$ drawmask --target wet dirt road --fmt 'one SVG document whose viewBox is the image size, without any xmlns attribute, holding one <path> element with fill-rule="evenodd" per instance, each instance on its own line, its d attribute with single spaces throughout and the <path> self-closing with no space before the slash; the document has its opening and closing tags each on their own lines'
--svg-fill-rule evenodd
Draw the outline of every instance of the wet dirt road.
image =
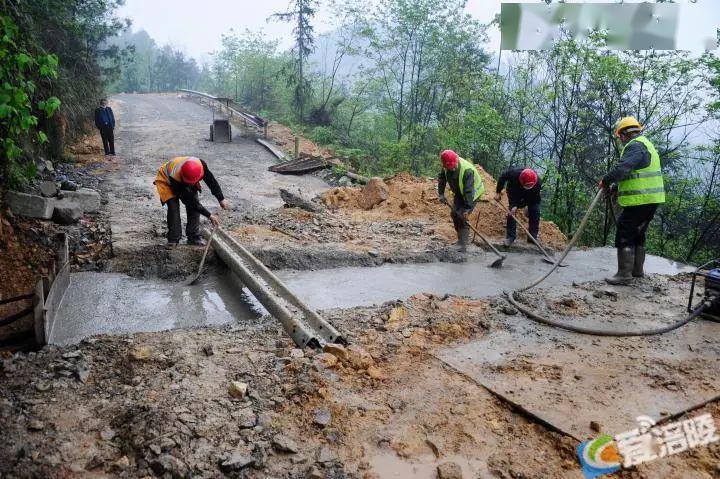
<svg viewBox="0 0 720 479">
<path fill-rule="evenodd" d="M 234 127 L 232 143 L 216 143 L 208 141 L 213 110 L 172 94 L 121 94 L 112 97 L 113 105 L 117 111 L 118 123 L 116 130 L 116 171 L 107 178 L 103 188 L 108 194 L 110 219 L 113 235 L 113 248 L 116 256 L 135 251 L 142 247 L 162 243 L 165 232 L 165 211 L 160 204 L 153 182 L 159 165 L 176 156 L 196 156 L 205 160 L 220 183 L 224 194 L 233 206 L 232 211 L 225 214 L 225 225 L 232 225 L 237 216 L 252 208 L 270 208 L 280 206 L 279 188 L 299 189 L 312 196 L 328 187 L 321 179 L 311 176 L 294 177 L 277 175 L 266 170 L 276 159 L 259 144 L 250 133 Z M 202 203 L 212 211 L 219 209 L 217 202 L 207 190 L 201 196 Z"/>
</svg>

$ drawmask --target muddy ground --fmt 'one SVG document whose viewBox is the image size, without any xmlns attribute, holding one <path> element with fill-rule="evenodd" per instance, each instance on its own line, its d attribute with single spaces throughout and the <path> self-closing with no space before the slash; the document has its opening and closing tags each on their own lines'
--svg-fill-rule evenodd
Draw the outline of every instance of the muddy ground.
<svg viewBox="0 0 720 479">
<path fill-rule="evenodd" d="M 268 317 L 242 321 L 230 326 L 87 338 L 75 346 L 48 346 L 37 352 L 4 355 L 0 367 L 0 477 L 100 477 L 405 478 L 581 478 L 575 452 L 576 440 L 550 428 L 436 358 L 441 350 L 519 330 L 534 337 L 548 337 L 548 328 L 528 321 L 499 297 L 471 298 L 426 293 L 376 306 L 321 311 L 348 339 L 352 346 L 321 351 L 296 349 L 276 321 Z M 316 201 L 326 207 L 320 214 L 284 207 L 276 190 L 286 187 L 311 198 L 328 189 L 319 176 L 280 177 L 265 171 L 272 158 L 248 133 L 237 130 L 233 144 L 219 145 L 206 142 L 211 111 L 174 95 L 121 95 L 113 99 L 118 119 L 118 157 L 81 170 L 94 177 L 107 205 L 94 223 L 111 226 L 110 257 L 87 267 L 137 276 L 177 278 L 195 268 L 200 250 L 185 247 L 168 253 L 164 248 L 164 216 L 151 183 L 158 165 L 172 156 L 190 154 L 207 159 L 235 208 L 222 219 L 228 228 L 272 268 L 311 269 L 402 261 L 461 261 L 436 219 L 437 204 L 427 197 L 427 214 L 409 215 L 392 204 L 361 212 L 351 200 L 360 190 L 338 190 L 350 199 L 345 205 Z M 637 282 L 642 294 L 623 286 L 610 295 L 603 283 L 568 284 L 528 295 L 548 312 L 570 320 L 595 320 L 619 327 L 615 311 L 628 311 L 622 318 L 633 324 L 670 322 L 669 310 L 683 315 L 689 279 L 655 275 Z M 653 462 L 615 476 L 628 478 L 720 478 L 720 448 L 717 444 Z M 596 339 L 592 344 L 612 356 L 612 348 L 633 349 L 633 341 Z M 637 360 L 669 377 L 686 373 L 641 357 Z M 402 180 L 396 192 L 415 182 L 414 195 L 433 188 L 426 180 Z M 663 339 L 681 341 L 699 326 L 693 323 Z M 690 415 L 708 412 L 720 419 L 720 404 L 713 402 Z M 716 344 L 702 344 L 710 361 L 720 357 Z M 558 381 L 573 381 L 558 370 Z M 215 208 L 214 200 L 204 195 L 204 203 Z M 572 346 L 572 332 L 563 339 Z M 652 377 L 660 385 L 673 383 Z"/>
<path fill-rule="evenodd" d="M 328 353 L 297 350 L 274 321 L 268 318 L 229 327 L 92 338 L 75 347 L 47 347 L 38 353 L 19 354 L 2 361 L 0 417 L 5 433 L 0 448 L 0 470 L 7 477 L 358 477 L 436 477 L 437 466 L 454 462 L 466 478 L 581 478 L 574 450 L 575 441 L 544 426 L 438 360 L 433 354 L 440 348 L 498 334 L 528 320 L 514 314 L 500 298 L 481 300 L 423 294 L 377 307 L 322 311 L 323 315 L 345 333 L 353 346 Z M 621 473 L 616 477 L 651 478 L 710 478 L 719 475 L 720 448 L 715 444 Z M 662 284 L 671 299 L 684 296 L 686 283 L 657 276 L 643 280 L 646 290 Z M 553 290 L 568 297 L 606 289 L 600 282 Z M 597 299 L 615 308 L 637 302 L 631 289 L 622 288 L 616 298 Z M 248 384 L 247 396 L 240 400 L 229 392 L 231 380 Z M 704 411 L 720 415 L 720 404 L 714 402 L 691 415 Z M 646 315 L 635 313 L 628 321 L 646 321 Z M 692 324 L 675 335 L 692 334 Z M 536 325 L 537 334 L 545 333 L 544 326 Z M 682 312 L 680 301 L 671 306 Z M 606 339 L 597 338 L 598 349 Z M 718 354 L 713 346 L 707 354 Z"/>
</svg>

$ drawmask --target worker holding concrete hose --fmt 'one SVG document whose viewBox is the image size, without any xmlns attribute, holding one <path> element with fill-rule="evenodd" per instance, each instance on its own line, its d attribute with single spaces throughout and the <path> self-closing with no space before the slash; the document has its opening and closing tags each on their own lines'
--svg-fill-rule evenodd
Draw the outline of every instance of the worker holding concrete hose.
<svg viewBox="0 0 720 479">
<path fill-rule="evenodd" d="M 219 223 L 219 218 L 217 214 L 212 214 L 199 202 L 199 195 L 201 189 L 200 180 L 204 181 L 223 209 L 228 209 L 230 205 L 228 200 L 224 198 L 221 188 L 205 161 L 194 157 L 184 156 L 174 158 L 161 166 L 158 171 L 154 182 L 161 200 L 161 204 L 167 206 L 167 215 L 168 231 L 167 235 L 168 247 L 172 248 L 177 246 L 181 237 L 180 201 L 185 205 L 187 216 L 186 232 L 188 244 L 203 246 L 205 243 L 200 233 L 200 215 L 207 217 L 216 227 Z"/>
<path fill-rule="evenodd" d="M 461 252 L 466 252 L 469 241 L 469 227 L 467 223 L 470 214 L 476 205 L 484 191 L 484 185 L 481 175 L 472 163 L 462 158 L 452 150 L 444 150 L 440 155 L 442 166 L 438 179 L 438 190 L 440 202 L 446 204 L 445 189 L 448 183 L 454 195 L 454 199 L 451 214 L 458 240 L 456 244 Z"/>
<path fill-rule="evenodd" d="M 662 170 L 659 155 L 653 144 L 642 133 L 644 127 L 633 117 L 624 117 L 617 123 L 616 134 L 622 145 L 620 152 L 620 163 L 601 180 L 600 186 L 608 191 L 617 192 L 617 202 L 623 209 L 617 222 L 615 244 L 617 249 L 618 271 L 613 277 L 605 279 L 609 284 L 618 285 L 628 284 L 635 278 L 644 276 L 645 246 L 647 229 L 659 205 L 665 202 L 665 191 Z"/>
<path fill-rule="evenodd" d="M 503 172 L 497 182 L 495 201 L 500 202 L 502 191 L 506 189 L 508 198 L 508 202 L 512 215 L 507 215 L 505 247 L 509 246 L 516 240 L 516 221 L 513 217 L 519 209 L 528 207 L 529 230 L 531 235 L 538 241 L 540 218 L 541 189 L 542 185 L 535 170 L 528 168 L 512 168 Z M 532 239 L 528 238 L 527 242 L 532 243 Z"/>
</svg>

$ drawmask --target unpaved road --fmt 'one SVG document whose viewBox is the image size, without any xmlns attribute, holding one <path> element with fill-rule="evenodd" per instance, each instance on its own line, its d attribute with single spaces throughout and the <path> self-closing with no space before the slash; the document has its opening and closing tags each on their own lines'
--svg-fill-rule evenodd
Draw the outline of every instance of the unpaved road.
<svg viewBox="0 0 720 479">
<path fill-rule="evenodd" d="M 109 212 L 113 233 L 113 248 L 116 256 L 131 255 L 139 250 L 162 242 L 165 231 L 165 209 L 161 207 L 153 182 L 159 166 L 164 162 L 176 156 L 194 156 L 204 159 L 221 184 L 224 194 L 233 205 L 232 212 L 224 214 L 224 223 L 231 226 L 240 215 L 256 208 L 279 207 L 282 203 L 278 192 L 279 188 L 299 189 L 309 195 L 314 195 L 327 188 L 326 183 L 314 176 L 281 176 L 266 170 L 274 161 L 274 156 L 256 142 L 252 134 L 233 128 L 233 143 L 216 143 L 208 141 L 212 114 L 210 109 L 172 94 L 122 94 L 112 97 L 119 119 L 116 133 L 117 169 L 108 178 L 103 188 L 110 198 Z M 218 209 L 217 200 L 205 189 L 200 200 L 212 211 Z"/>
</svg>

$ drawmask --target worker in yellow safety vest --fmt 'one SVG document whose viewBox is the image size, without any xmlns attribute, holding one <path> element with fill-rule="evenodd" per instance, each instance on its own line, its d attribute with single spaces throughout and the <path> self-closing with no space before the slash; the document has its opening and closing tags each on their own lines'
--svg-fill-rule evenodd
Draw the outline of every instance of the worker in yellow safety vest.
<svg viewBox="0 0 720 479">
<path fill-rule="evenodd" d="M 466 252 L 469 242 L 469 233 L 468 218 L 484 191 L 484 184 L 481 176 L 474 164 L 462 158 L 452 150 L 444 150 L 440 155 L 442 166 L 438 179 L 438 191 L 440 203 L 448 204 L 444 192 L 448 183 L 454 195 L 453 205 L 451 209 L 451 215 L 458 239 L 456 244 L 461 252 Z"/>
<path fill-rule="evenodd" d="M 188 245 L 205 245 L 198 228 L 200 215 L 207 216 L 216 227 L 219 223 L 219 218 L 217 214 L 212 214 L 199 202 L 199 194 L 202 189 L 200 184 L 201 180 L 205 182 L 223 209 L 229 209 L 230 203 L 224 197 L 220 186 L 204 160 L 189 156 L 176 157 L 165 163 L 159 168 L 154 183 L 160 197 L 161 204 L 167 206 L 167 216 L 168 230 L 167 237 L 169 249 L 177 246 L 181 237 L 180 201 L 185 205 L 187 216 L 186 232 Z"/>
<path fill-rule="evenodd" d="M 623 145 L 620 151 L 620 163 L 602 179 L 599 186 L 617 193 L 617 201 L 623 209 L 617 221 L 615 242 L 618 260 L 618 271 L 614 276 L 606 279 L 609 284 L 618 285 L 627 285 L 635 278 L 644 277 L 646 231 L 659 205 L 665 202 L 665 192 L 660 157 L 652 142 L 642 134 L 643 126 L 633 117 L 624 117 L 618 122 L 615 134 Z"/>
</svg>

